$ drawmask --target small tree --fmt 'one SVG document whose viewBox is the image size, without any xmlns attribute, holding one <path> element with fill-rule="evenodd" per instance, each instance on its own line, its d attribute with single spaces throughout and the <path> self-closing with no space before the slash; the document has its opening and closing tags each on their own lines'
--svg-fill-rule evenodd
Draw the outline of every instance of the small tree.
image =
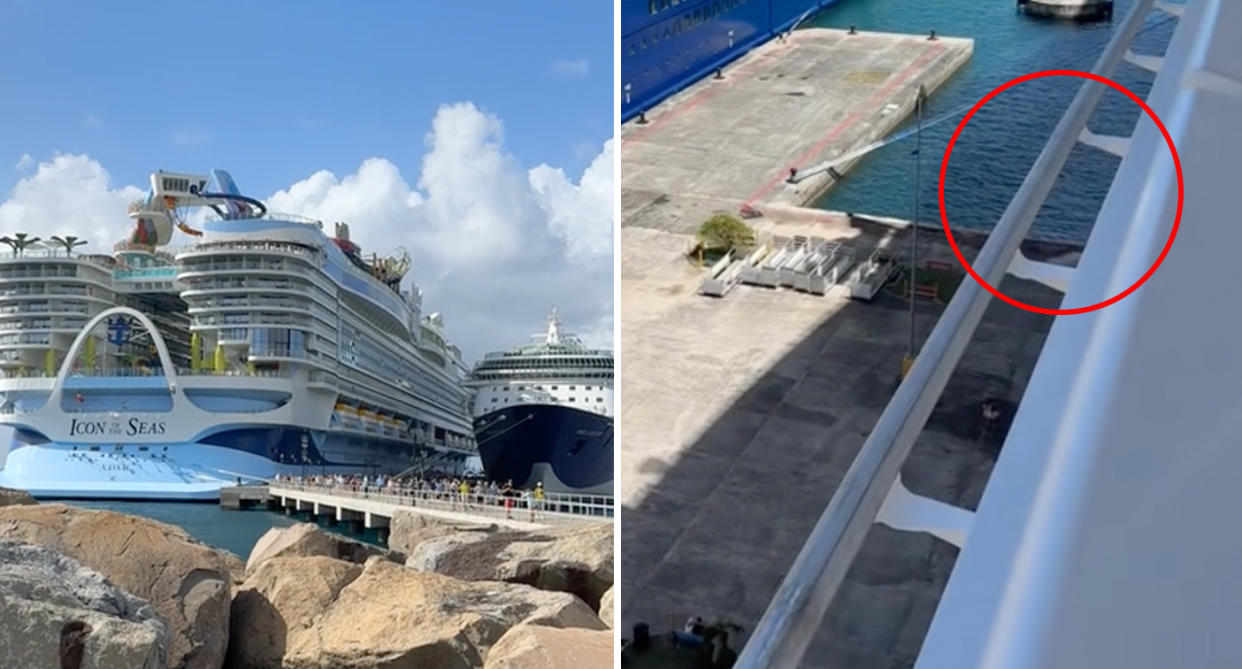
<svg viewBox="0 0 1242 669">
<path fill-rule="evenodd" d="M 730 214 L 715 214 L 701 225 L 697 236 L 700 247 L 705 251 L 725 252 L 733 248 L 750 246 L 754 244 L 754 234 L 750 227 L 738 218 Z"/>
</svg>

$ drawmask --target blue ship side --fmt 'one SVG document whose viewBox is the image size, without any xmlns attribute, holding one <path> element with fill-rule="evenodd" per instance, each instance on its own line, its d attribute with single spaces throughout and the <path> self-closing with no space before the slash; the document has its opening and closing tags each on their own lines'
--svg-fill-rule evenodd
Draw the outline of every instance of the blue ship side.
<svg viewBox="0 0 1242 669">
<path fill-rule="evenodd" d="M 530 487 L 541 480 L 548 490 L 555 492 L 579 491 L 610 492 L 613 476 L 613 427 L 611 418 L 569 407 L 550 405 L 516 405 L 480 416 L 475 422 L 479 455 L 488 478 L 503 483 L 510 480 L 518 487 Z"/>
<path fill-rule="evenodd" d="M 621 114 L 624 122 L 781 32 L 788 29 L 803 16 L 835 4 L 836 0 L 667 0 L 621 0 L 621 50 L 622 66 Z"/>
</svg>

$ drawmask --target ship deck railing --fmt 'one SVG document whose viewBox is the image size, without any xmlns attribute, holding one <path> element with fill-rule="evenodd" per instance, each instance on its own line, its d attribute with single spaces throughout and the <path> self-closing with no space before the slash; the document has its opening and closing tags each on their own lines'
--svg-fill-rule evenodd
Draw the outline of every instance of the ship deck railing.
<svg viewBox="0 0 1242 669">
<path fill-rule="evenodd" d="M 177 377 L 222 377 L 292 378 L 292 370 L 223 370 L 219 371 L 208 369 L 193 370 L 189 368 L 177 368 L 176 373 Z M 69 379 L 80 378 L 141 377 L 163 377 L 165 372 L 159 366 L 150 368 L 108 368 L 89 371 L 73 371 L 65 378 Z M 57 372 L 49 373 L 43 369 L 31 370 L 21 372 L 7 372 L 0 376 L 0 380 L 18 378 L 36 379 L 41 378 L 53 379 L 57 376 Z"/>
<path fill-rule="evenodd" d="M 516 491 L 516 495 L 491 494 L 472 492 L 463 495 L 458 491 L 351 485 L 326 485 L 280 480 L 271 482 L 272 487 L 324 494 L 334 496 L 364 499 L 401 506 L 463 512 L 478 516 L 510 519 L 561 522 L 611 519 L 615 513 L 613 496 L 547 492 L 543 500 L 535 500 L 531 491 Z"/>
<path fill-rule="evenodd" d="M 977 281 L 965 281 L 957 289 L 809 535 L 734 666 L 738 669 L 782 669 L 800 666 L 813 639 L 823 627 L 824 617 L 873 524 L 882 523 L 901 530 L 927 532 L 961 548 L 975 525 L 974 513 L 911 493 L 901 483 L 899 474 L 993 298 Z M 1039 269 L 1021 275 L 1065 293 L 1073 269 L 1028 261 L 1018 249 L 1077 142 L 1101 147 L 1104 143 L 1085 127 L 1106 89 L 1103 84 L 1084 81 L 972 264 L 980 278 L 995 286 L 1021 266 Z M 1157 113 L 1167 114 L 1173 136 L 1186 136 L 1186 118 L 1197 89 L 1216 90 L 1242 95 L 1236 81 L 1214 73 L 1199 59 L 1224 57 L 1225 50 L 1208 29 L 1192 35 L 1193 46 L 1163 57 L 1136 56 L 1128 49 L 1154 7 L 1184 22 L 1184 4 L 1138 0 L 1095 63 L 1093 74 L 1111 77 L 1122 60 L 1157 71 L 1171 69 L 1152 86 L 1152 105 Z M 1001 617 L 985 618 L 970 633 L 981 646 L 962 649 L 962 634 L 934 638 L 942 612 L 938 611 L 922 650 L 956 648 L 956 655 L 978 658 L 994 644 L 1012 641 L 1010 648 L 1032 650 L 1009 637 L 1034 644 L 1035 626 L 990 624 Z M 1165 197 L 1172 178 L 1173 162 L 1136 147 L 1129 147 L 1145 172 L 1136 187 L 1153 199 Z M 1167 199 L 1150 202 L 1130 194 L 1127 204 L 1132 211 L 1111 221 L 1147 225 L 1139 234 L 1146 234 L 1155 227 L 1148 219 L 1165 213 Z M 1201 0 L 1192 7 L 1203 10 L 1186 29 L 1197 30 L 1228 6 L 1224 0 Z M 1001 662 L 944 664 L 922 657 L 916 667 L 1018 666 Z M 1154 127 L 1140 128 L 1144 141 L 1163 143 Z M 773 269 L 789 254 L 788 250 L 764 266 Z M 1039 591 L 1064 585 L 1056 582 L 1033 586 Z M 1129 138 L 1108 138 L 1118 145 L 1129 146 Z M 1044 656 L 1025 655 L 1027 663 Z M 967 549 L 958 562 L 972 558 Z M 1127 165 L 1123 149 L 1121 173 Z M 1141 298 L 1131 297 L 1130 308 Z M 1089 243 L 1084 258 L 1093 250 Z"/>
</svg>

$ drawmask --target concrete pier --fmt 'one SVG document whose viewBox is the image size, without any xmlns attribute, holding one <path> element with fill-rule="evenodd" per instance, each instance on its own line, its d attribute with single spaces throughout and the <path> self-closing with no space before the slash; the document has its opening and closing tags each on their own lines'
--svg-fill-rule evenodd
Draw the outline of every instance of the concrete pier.
<svg viewBox="0 0 1242 669">
<path fill-rule="evenodd" d="M 723 79 L 706 78 L 646 114 L 647 124 L 631 121 L 622 127 L 622 224 L 690 233 L 714 211 L 738 211 L 743 205 L 761 211 L 771 204 L 802 206 L 816 199 L 831 185 L 834 178 L 825 173 L 793 185 L 785 184 L 790 168 L 806 168 L 856 149 L 889 134 L 913 109 L 920 85 L 930 93 L 971 57 L 973 40 L 939 36 L 857 32 L 826 29 L 796 30 L 785 42 L 773 41 L 751 52 L 724 71 Z"/>
<path fill-rule="evenodd" d="M 678 627 L 690 616 L 732 621 L 750 633 L 900 380 L 911 330 L 907 303 L 896 285 L 886 286 L 870 303 L 852 302 L 840 288 L 822 297 L 739 285 L 720 301 L 694 294 L 705 272 L 687 257 L 699 225 L 714 212 L 736 212 L 747 203 L 762 215 L 747 220 L 761 238 L 814 236 L 851 245 L 859 259 L 882 247 L 906 259 L 911 227 L 906 223 L 805 208 L 827 183 L 783 184 L 789 166 L 812 164 L 875 140 L 907 113 L 919 84 L 932 87 L 970 56 L 969 40 L 797 30 L 787 43 L 769 43 L 726 71 L 724 80 L 705 80 L 647 114 L 647 125 L 632 122 L 623 127 L 621 266 L 622 421 L 620 471 L 622 514 L 622 631 L 646 621 L 654 633 Z M 902 473 L 911 491 L 969 509 L 976 505 L 1052 319 L 997 303 L 991 306 Z M 913 663 L 956 555 L 956 549 L 929 535 L 873 528 L 803 667 L 908 667 Z M 920 267 L 931 263 L 948 275 L 964 276 L 940 231 L 924 227 L 919 236 Z M 1008 278 L 1000 288 L 1031 305 L 1056 306 L 1060 296 L 1039 284 Z M 920 347 L 955 287 L 949 284 L 939 298 L 919 301 L 914 344 Z M 1025 244 L 1027 257 L 1066 264 L 1077 260 L 1074 247 Z M 957 233 L 967 259 L 974 256 L 985 237 Z M 983 406 L 1000 406 L 999 418 L 984 418 Z"/>
<path fill-rule="evenodd" d="M 222 489 L 220 503 L 223 508 L 242 509 L 261 507 L 334 525 L 338 524 L 350 532 L 376 530 L 382 541 L 386 538 L 391 519 L 398 509 L 447 523 L 459 525 L 493 525 L 516 530 L 534 530 L 552 525 L 595 521 L 611 522 L 613 509 L 611 499 L 597 496 L 551 495 L 533 511 L 515 499 L 513 508 L 506 508 L 503 499 L 472 496 L 465 502 L 456 499 L 456 495 L 440 498 L 388 491 L 357 491 L 309 486 L 241 486 Z"/>
<path fill-rule="evenodd" d="M 266 506 L 270 498 L 268 486 L 233 486 L 221 489 L 219 502 L 221 507 L 231 509 L 245 509 Z"/>
</svg>

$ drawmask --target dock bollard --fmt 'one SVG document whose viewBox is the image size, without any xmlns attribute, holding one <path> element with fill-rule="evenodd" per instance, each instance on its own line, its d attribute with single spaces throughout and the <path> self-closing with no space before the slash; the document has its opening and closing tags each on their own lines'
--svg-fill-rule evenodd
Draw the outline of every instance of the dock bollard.
<svg viewBox="0 0 1242 669">
<path fill-rule="evenodd" d="M 848 32 L 849 35 L 855 35 L 857 34 L 856 29 L 854 25 L 851 25 Z"/>
<path fill-rule="evenodd" d="M 718 80 L 722 80 L 724 78 L 722 73 L 722 69 L 720 68 L 716 68 L 715 72 L 714 79 Z"/>
<path fill-rule="evenodd" d="M 637 124 L 647 124 L 648 122 L 645 116 L 645 112 L 640 112 L 638 117 Z"/>
<path fill-rule="evenodd" d="M 938 39 L 937 38 L 935 30 L 934 29 L 930 31 L 930 34 L 928 38 L 926 38 L 930 41 L 934 41 Z"/>
</svg>

